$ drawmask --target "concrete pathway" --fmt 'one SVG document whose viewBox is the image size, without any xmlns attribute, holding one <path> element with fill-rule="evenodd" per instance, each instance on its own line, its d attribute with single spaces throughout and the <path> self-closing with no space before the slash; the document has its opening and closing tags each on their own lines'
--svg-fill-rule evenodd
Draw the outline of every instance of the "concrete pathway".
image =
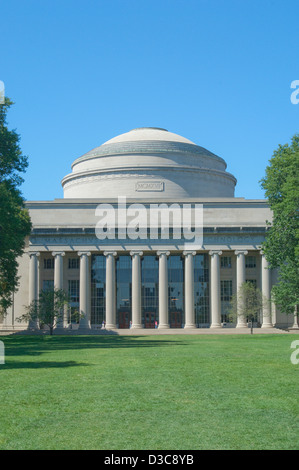
<svg viewBox="0 0 299 470">
<path fill-rule="evenodd" d="M 205 328 L 183 329 L 184 328 L 177 329 L 173 328 L 165 329 L 112 329 L 114 330 L 98 329 L 80 330 L 60 329 L 54 330 L 54 335 L 119 335 L 123 336 L 128 335 L 134 336 L 149 335 L 219 335 L 238 335 L 251 334 L 250 328 L 236 328 L 225 327 L 221 328 Z M 293 329 L 286 330 L 275 328 L 253 328 L 253 334 L 299 334 L 299 329 Z M 15 335 L 48 335 L 50 332 L 43 330 L 22 330 L 8 331 L 2 330 L 0 332 L 0 336 Z"/>
</svg>

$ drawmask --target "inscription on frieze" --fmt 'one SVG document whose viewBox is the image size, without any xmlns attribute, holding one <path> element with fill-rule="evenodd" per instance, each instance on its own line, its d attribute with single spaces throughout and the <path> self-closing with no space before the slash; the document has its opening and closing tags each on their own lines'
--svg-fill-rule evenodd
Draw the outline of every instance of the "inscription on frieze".
<svg viewBox="0 0 299 470">
<path fill-rule="evenodd" d="M 164 182 L 156 181 L 143 181 L 141 182 L 137 182 L 135 185 L 135 191 L 164 191 Z"/>
</svg>

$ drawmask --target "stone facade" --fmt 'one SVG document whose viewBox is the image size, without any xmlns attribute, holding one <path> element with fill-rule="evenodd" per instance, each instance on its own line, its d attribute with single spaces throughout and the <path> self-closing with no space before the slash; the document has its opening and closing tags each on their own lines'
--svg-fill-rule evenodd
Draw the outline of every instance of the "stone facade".
<svg viewBox="0 0 299 470">
<path fill-rule="evenodd" d="M 223 159 L 181 137 L 161 129 L 144 128 L 123 134 L 74 161 L 72 173 L 63 179 L 64 199 L 26 202 L 33 224 L 32 234 L 27 241 L 25 253 L 19 261 L 20 286 L 13 299 L 13 304 L 2 324 L 1 329 L 22 329 L 28 327 L 15 321 L 24 311 L 24 307 L 37 297 L 41 288 L 64 288 L 71 296 L 71 308 L 65 312 L 60 327 L 85 329 L 100 328 L 104 321 L 106 328 L 184 328 L 210 327 L 219 328 L 226 326 L 245 327 L 246 323 L 229 323 L 226 310 L 230 299 L 244 280 L 254 282 L 262 291 L 266 298 L 270 299 L 272 286 L 276 280 L 276 273 L 270 271 L 260 248 L 266 234 L 266 220 L 271 220 L 271 212 L 265 200 L 248 200 L 234 197 L 235 178 L 226 171 L 226 164 Z M 177 238 L 171 230 L 167 239 L 163 235 L 162 221 L 157 228 L 157 237 L 152 239 L 148 235 L 134 239 L 121 236 L 120 227 L 116 225 L 114 237 L 99 239 L 96 230 L 98 220 L 97 207 L 103 204 L 113 208 L 118 216 L 119 207 L 118 196 L 126 196 L 126 205 L 142 203 L 148 221 L 151 204 L 190 205 L 192 213 L 191 225 L 195 224 L 195 205 L 202 207 L 203 221 L 201 246 L 186 243 L 185 237 Z M 292 322 L 271 303 L 255 319 L 261 327 L 287 327 Z M 72 318 L 72 309 L 78 309 L 84 316 L 78 324 Z"/>
</svg>

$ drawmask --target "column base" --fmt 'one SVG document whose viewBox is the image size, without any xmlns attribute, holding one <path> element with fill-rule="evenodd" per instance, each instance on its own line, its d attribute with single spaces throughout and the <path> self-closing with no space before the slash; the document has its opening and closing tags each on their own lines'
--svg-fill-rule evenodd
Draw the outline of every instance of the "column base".
<svg viewBox="0 0 299 470">
<path fill-rule="evenodd" d="M 131 327 L 131 329 L 141 329 L 144 327 L 140 324 L 132 324 Z"/>
<path fill-rule="evenodd" d="M 268 323 L 265 323 L 261 325 L 261 328 L 274 328 L 273 324 L 272 323 L 266 324 Z"/>
<path fill-rule="evenodd" d="M 184 327 L 184 329 L 192 329 L 197 328 L 195 324 L 186 324 Z"/>
<path fill-rule="evenodd" d="M 170 328 L 169 324 L 159 324 L 158 327 L 158 329 L 169 329 Z"/>
<path fill-rule="evenodd" d="M 220 324 L 212 324 L 211 323 L 210 328 L 222 328 L 222 325 Z"/>
<path fill-rule="evenodd" d="M 105 329 L 117 329 L 117 325 L 115 324 L 106 324 L 105 327 Z"/>
</svg>

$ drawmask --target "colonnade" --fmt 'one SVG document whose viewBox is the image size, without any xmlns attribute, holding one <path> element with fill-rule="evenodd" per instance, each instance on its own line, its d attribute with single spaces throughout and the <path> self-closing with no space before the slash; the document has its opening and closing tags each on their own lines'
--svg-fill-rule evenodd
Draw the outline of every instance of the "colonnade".
<svg viewBox="0 0 299 470">
<path fill-rule="evenodd" d="M 211 262 L 210 275 L 210 308 L 211 328 L 221 328 L 220 262 L 221 250 L 209 250 Z M 115 260 L 118 254 L 116 251 L 104 251 L 104 255 L 106 259 L 106 329 L 117 329 L 116 318 L 116 287 Z M 90 328 L 90 261 L 91 251 L 80 251 L 76 253 L 80 258 L 80 312 L 82 317 L 80 321 L 80 328 Z M 194 289 L 194 256 L 198 253 L 195 251 L 183 251 L 185 277 L 184 281 L 185 317 L 185 329 L 195 328 Z M 161 250 L 156 252 L 159 260 L 159 329 L 169 329 L 168 294 L 168 265 L 167 261 L 171 251 Z M 144 252 L 137 250 L 132 250 L 130 254 L 132 258 L 132 328 L 142 328 L 141 307 L 141 259 Z M 31 252 L 29 264 L 29 304 L 38 297 L 38 262 L 39 252 Z M 263 252 L 259 252 L 261 256 L 261 280 L 262 292 L 265 298 L 270 300 L 271 288 L 270 270 L 268 268 L 268 264 Z M 66 253 L 62 251 L 51 252 L 54 258 L 54 288 L 63 289 L 63 257 Z M 236 255 L 236 274 L 237 290 L 245 280 L 245 257 L 249 251 L 246 250 L 236 250 L 232 252 Z M 270 301 L 263 308 L 262 327 L 272 327 Z M 247 327 L 246 320 L 238 315 L 237 327 Z"/>
</svg>

